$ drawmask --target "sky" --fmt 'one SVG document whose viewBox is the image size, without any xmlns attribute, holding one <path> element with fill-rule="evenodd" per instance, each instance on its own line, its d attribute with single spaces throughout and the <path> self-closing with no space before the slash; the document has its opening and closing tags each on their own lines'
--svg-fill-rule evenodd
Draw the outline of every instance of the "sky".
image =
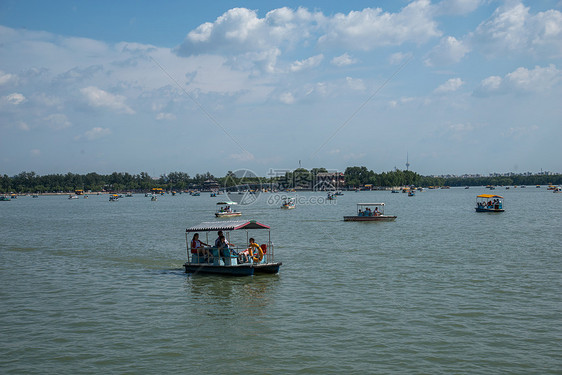
<svg viewBox="0 0 562 375">
<path fill-rule="evenodd" d="M 562 0 L 508 0 L 234 1 L 58 1 L 4 0 L 0 2 L 0 174 L 14 175 L 24 171 L 40 174 L 142 172 L 155 176 L 174 171 L 225 176 L 227 172 L 247 169 L 259 176 L 271 176 L 301 167 L 344 171 L 347 166 L 364 166 L 378 173 L 407 168 L 423 175 L 553 171 L 562 174 Z"/>
</svg>

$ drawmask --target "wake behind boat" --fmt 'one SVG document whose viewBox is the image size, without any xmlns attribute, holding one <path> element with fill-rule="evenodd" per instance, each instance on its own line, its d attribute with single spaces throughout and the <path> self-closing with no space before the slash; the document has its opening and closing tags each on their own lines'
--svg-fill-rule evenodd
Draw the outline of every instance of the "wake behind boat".
<svg viewBox="0 0 562 375">
<path fill-rule="evenodd" d="M 357 203 L 357 215 L 353 216 L 344 216 L 344 221 L 394 221 L 398 216 L 385 215 L 384 212 L 385 203 Z"/>
</svg>

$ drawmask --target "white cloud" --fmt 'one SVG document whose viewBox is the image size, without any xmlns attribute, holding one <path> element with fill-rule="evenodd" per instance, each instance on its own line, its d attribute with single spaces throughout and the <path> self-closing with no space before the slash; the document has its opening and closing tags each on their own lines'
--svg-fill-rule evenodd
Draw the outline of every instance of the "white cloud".
<svg viewBox="0 0 562 375">
<path fill-rule="evenodd" d="M 331 61 L 332 64 L 336 66 L 342 67 L 343 66 L 351 65 L 357 62 L 356 60 L 351 57 L 348 53 L 344 53 L 344 54 L 333 58 Z"/>
<path fill-rule="evenodd" d="M 558 70 L 552 63 L 548 67 L 543 67 L 537 66 L 533 69 L 529 69 L 522 67 L 517 68 L 516 70 L 505 75 L 505 77 L 493 76 L 488 77 L 481 82 L 479 87 L 475 90 L 474 94 L 478 96 L 485 96 L 493 94 L 503 94 L 509 92 L 532 92 L 545 93 L 558 84 L 562 79 L 562 71 Z"/>
<path fill-rule="evenodd" d="M 458 141 L 462 141 L 464 139 L 468 136 L 472 136 L 470 134 L 475 130 L 474 126 L 469 123 L 455 123 L 457 124 L 452 124 L 448 126 L 447 132 L 450 138 Z"/>
<path fill-rule="evenodd" d="M 23 121 L 19 121 L 16 125 L 19 129 L 25 131 L 29 131 L 30 129 L 29 125 L 27 123 Z"/>
<path fill-rule="evenodd" d="M 558 58 L 562 57 L 562 12 L 555 10 L 549 10 L 545 12 L 540 12 L 535 15 L 530 14 L 529 7 L 525 7 L 520 1 L 508 1 L 505 5 L 497 9 L 489 20 L 481 23 L 470 37 L 475 49 L 478 47 L 485 55 L 497 57 L 505 57 L 508 53 L 531 54 Z"/>
<path fill-rule="evenodd" d="M 27 100 L 24 95 L 23 95 L 19 93 L 13 93 L 4 97 L 5 101 L 6 101 L 10 104 L 14 105 L 18 105 L 26 101 Z"/>
<path fill-rule="evenodd" d="M 525 137 L 527 137 L 532 134 L 537 132 L 540 128 L 536 125 L 532 125 L 530 126 L 523 126 L 511 127 L 505 131 L 501 133 L 501 137 L 502 136 L 506 138 L 519 139 Z"/>
<path fill-rule="evenodd" d="M 339 13 L 328 19 L 323 27 L 325 34 L 319 38 L 319 44 L 329 46 L 344 46 L 348 48 L 368 51 L 378 47 L 385 46 L 400 45 L 407 42 L 423 43 L 434 37 L 440 36 L 441 32 L 437 29 L 437 23 L 432 19 L 433 11 L 429 0 L 415 0 L 410 3 L 398 13 L 388 13 L 379 8 L 367 8 L 361 11 L 352 11 L 346 15 Z"/>
<path fill-rule="evenodd" d="M 506 75 L 506 82 L 516 89 L 524 91 L 542 91 L 547 90 L 556 84 L 561 78 L 561 72 L 552 64 L 544 68 L 537 66 L 531 70 L 521 67 Z"/>
<path fill-rule="evenodd" d="M 280 8 L 268 12 L 264 18 L 258 18 L 256 11 L 243 8 L 234 8 L 229 10 L 212 22 L 206 22 L 187 34 L 183 43 L 176 49 L 177 53 L 183 56 L 195 55 L 215 51 L 233 51 L 240 53 L 270 49 L 272 46 L 291 45 L 309 37 L 312 29 L 318 18 L 322 18 L 321 14 L 314 14 L 303 8 L 292 10 L 288 8 Z"/>
<path fill-rule="evenodd" d="M 296 61 L 291 65 L 290 70 L 293 72 L 297 72 L 303 70 L 312 68 L 316 67 L 320 64 L 324 57 L 322 54 L 318 54 L 320 55 L 313 56 L 307 59 L 299 61 Z"/>
<path fill-rule="evenodd" d="M 128 106 L 125 103 L 126 98 L 124 96 L 112 94 L 93 86 L 89 86 L 80 90 L 81 92 L 86 98 L 91 106 L 98 107 L 106 107 L 117 111 L 121 113 L 134 114 L 135 112 Z"/>
<path fill-rule="evenodd" d="M 502 78 L 498 76 L 492 76 L 485 78 L 481 83 L 482 88 L 487 91 L 494 91 L 499 89 L 502 83 Z"/>
<path fill-rule="evenodd" d="M 88 140 L 96 140 L 107 136 L 112 134 L 111 130 L 109 128 L 95 127 L 84 133 L 83 137 Z"/>
<path fill-rule="evenodd" d="M 282 93 L 279 98 L 282 103 L 289 104 L 293 104 L 295 101 L 295 99 L 292 93 L 288 92 L 284 93 Z"/>
<path fill-rule="evenodd" d="M 483 2 L 483 0 L 443 0 L 436 5 L 436 13 L 446 15 L 461 15 L 470 13 L 477 9 Z"/>
<path fill-rule="evenodd" d="M 402 62 L 411 58 L 412 58 L 412 53 L 407 53 L 397 52 L 399 53 L 394 53 L 390 56 L 389 61 L 390 64 L 395 65 L 401 64 Z"/>
<path fill-rule="evenodd" d="M 46 117 L 44 120 L 52 129 L 59 130 L 67 128 L 71 126 L 72 125 L 65 114 L 58 113 L 56 114 L 52 114 Z"/>
<path fill-rule="evenodd" d="M 434 92 L 440 94 L 452 92 L 457 91 L 464 83 L 461 78 L 451 78 L 441 85 L 434 90 Z"/>
<path fill-rule="evenodd" d="M 176 116 L 172 113 L 167 113 L 161 112 L 156 115 L 156 120 L 175 120 L 176 118 Z"/>
<path fill-rule="evenodd" d="M 15 81 L 16 77 L 15 75 L 3 72 L 4 71 L 0 70 L 0 86 L 1 86 L 10 82 Z"/>
<path fill-rule="evenodd" d="M 259 18 L 256 11 L 243 8 L 234 8 L 227 11 L 213 22 L 206 22 L 188 33 L 183 43 L 174 50 L 181 56 L 192 56 L 207 53 L 219 53 L 226 52 L 238 55 L 274 49 L 281 51 L 293 50 L 297 47 L 313 45 L 360 50 L 371 50 L 380 46 L 399 45 L 407 42 L 422 43 L 441 34 L 432 18 L 434 14 L 430 0 L 415 0 L 396 13 L 385 12 L 381 9 L 366 8 L 360 11 L 352 11 L 347 14 L 338 13 L 332 16 L 326 16 L 319 12 L 311 12 L 304 8 L 293 10 L 285 7 L 270 11 L 263 18 Z M 350 60 L 343 55 L 331 60 L 335 64 L 349 64 Z"/>
<path fill-rule="evenodd" d="M 350 77 L 346 77 L 347 86 L 354 90 L 363 91 L 367 88 L 366 87 L 362 79 L 355 79 Z"/>
<path fill-rule="evenodd" d="M 458 40 L 452 36 L 448 36 L 441 39 L 439 44 L 432 49 L 428 54 L 424 62 L 428 66 L 457 64 L 471 49 L 463 42 Z"/>
</svg>

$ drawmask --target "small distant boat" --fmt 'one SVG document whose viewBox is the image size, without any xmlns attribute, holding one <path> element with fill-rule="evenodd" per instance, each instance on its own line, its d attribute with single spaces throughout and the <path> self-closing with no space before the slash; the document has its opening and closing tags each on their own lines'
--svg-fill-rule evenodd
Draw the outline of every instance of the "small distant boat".
<svg viewBox="0 0 562 375">
<path fill-rule="evenodd" d="M 469 189 L 469 186 L 466 186 L 465 189 Z"/>
<path fill-rule="evenodd" d="M 68 198 L 69 199 L 79 199 L 78 195 L 74 195 L 70 194 Z"/>
<path fill-rule="evenodd" d="M 153 194 L 151 197 L 151 201 L 157 201 L 157 195 Z"/>
<path fill-rule="evenodd" d="M 214 193 L 210 193 L 210 197 L 216 197 L 216 193 L 212 192 Z"/>
<path fill-rule="evenodd" d="M 195 196 L 200 196 L 200 192 L 194 192 L 190 195 Z"/>
<path fill-rule="evenodd" d="M 398 217 L 396 216 L 384 215 L 384 211 L 385 203 L 357 203 L 357 215 L 353 216 L 344 216 L 344 221 L 393 221 Z"/>
<path fill-rule="evenodd" d="M 39 198 L 39 195 L 38 194 L 34 194 L 33 193 L 32 198 Z"/>
<path fill-rule="evenodd" d="M 327 200 L 335 200 L 336 198 L 337 197 L 333 194 L 332 193 L 328 193 L 327 196 Z"/>
<path fill-rule="evenodd" d="M 238 204 L 236 202 L 228 201 L 223 201 L 216 204 L 220 206 L 220 207 L 215 214 L 216 217 L 221 218 L 225 218 L 232 217 L 241 216 L 242 213 L 238 211 L 234 210 L 232 210 L 231 206 L 236 205 Z"/>
<path fill-rule="evenodd" d="M 292 209 L 296 208 L 295 202 L 293 198 L 284 198 L 283 203 L 281 207 L 281 209 Z"/>
<path fill-rule="evenodd" d="M 120 197 L 120 195 L 116 194 L 111 194 L 109 197 L 109 201 L 117 201 Z"/>
<path fill-rule="evenodd" d="M 125 196 L 126 197 L 133 197 L 133 194 L 131 192 L 127 192 Z"/>
<path fill-rule="evenodd" d="M 556 187 L 553 191 L 553 193 L 562 193 L 562 188 L 558 187 Z"/>
<path fill-rule="evenodd" d="M 476 197 L 476 206 L 475 208 L 476 212 L 504 212 L 503 203 L 503 197 L 498 195 L 488 194 L 481 194 Z"/>
<path fill-rule="evenodd" d="M 11 201 L 11 197 L 7 195 L 4 195 L 0 196 L 0 201 Z"/>
<path fill-rule="evenodd" d="M 557 187 L 551 184 L 549 184 L 547 188 L 547 190 L 555 190 L 556 188 Z"/>
<path fill-rule="evenodd" d="M 345 194 L 341 191 L 337 191 L 333 194 L 335 195 L 338 196 L 342 196 Z"/>
<path fill-rule="evenodd" d="M 400 191 L 398 190 L 393 189 L 392 191 L 391 189 L 391 193 L 400 193 Z"/>
<path fill-rule="evenodd" d="M 235 276 L 248 276 L 256 274 L 277 274 L 282 263 L 274 261 L 274 246 L 271 240 L 270 227 L 253 220 L 249 221 L 231 221 L 227 223 L 210 222 L 202 223 L 196 226 L 186 229 L 186 237 L 188 261 L 184 265 L 186 273 L 200 273 L 219 274 Z M 232 244 L 220 249 L 215 246 L 210 246 L 205 248 L 210 254 L 209 258 L 205 259 L 204 255 L 199 255 L 196 249 L 191 248 L 188 238 L 188 233 L 199 232 L 205 232 L 206 236 L 206 242 L 209 243 L 208 232 L 224 231 L 223 232 L 229 242 L 230 231 L 245 230 L 248 235 L 248 230 L 268 230 L 267 242 L 258 245 L 255 241 L 252 245 L 247 238 L 248 245 L 239 250 Z"/>
<path fill-rule="evenodd" d="M 408 196 L 415 196 L 415 191 L 411 190 L 409 191 L 408 192 Z"/>
</svg>

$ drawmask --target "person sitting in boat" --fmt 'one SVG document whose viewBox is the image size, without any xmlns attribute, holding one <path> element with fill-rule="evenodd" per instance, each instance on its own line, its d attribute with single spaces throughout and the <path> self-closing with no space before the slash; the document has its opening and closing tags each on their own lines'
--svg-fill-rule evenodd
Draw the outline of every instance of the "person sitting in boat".
<svg viewBox="0 0 562 375">
<path fill-rule="evenodd" d="M 378 207 L 375 207 L 374 212 L 373 211 L 374 216 L 380 216 L 381 214 L 379 210 L 378 211 Z"/>
<path fill-rule="evenodd" d="M 223 260 L 226 264 L 227 250 L 231 249 L 233 254 L 233 255 L 237 256 L 238 254 L 233 248 L 234 245 L 228 242 L 225 237 L 224 235 L 220 234 L 218 240 L 218 244 L 217 247 L 219 252 L 219 256 L 222 257 Z M 219 233 L 222 233 L 222 231 L 219 231 Z"/>
<path fill-rule="evenodd" d="M 370 208 L 368 206 L 365 210 L 365 214 L 367 214 L 364 216 L 372 216 L 372 213 Z"/>
<path fill-rule="evenodd" d="M 223 232 L 219 230 L 217 233 L 218 236 L 216 240 L 214 246 L 218 248 L 221 243 L 221 237 L 224 237 Z M 227 241 L 226 238 L 224 240 L 227 245 L 229 245 L 228 239 Z"/>
<path fill-rule="evenodd" d="M 203 246 L 209 246 L 209 245 L 199 240 L 199 234 L 195 233 L 193 236 L 191 244 L 191 253 L 193 254 L 197 254 L 199 257 L 204 256 L 207 261 L 209 259 L 210 253 L 208 249 Z"/>
<path fill-rule="evenodd" d="M 359 216 L 364 216 L 363 211 L 360 209 L 359 208 L 358 215 Z"/>
<path fill-rule="evenodd" d="M 254 238 L 250 238 L 249 240 L 249 244 L 248 248 L 238 254 L 238 259 L 239 263 L 247 263 L 249 262 L 249 258 L 252 251 L 252 247 L 256 247 L 260 246 L 256 243 Z"/>
</svg>

